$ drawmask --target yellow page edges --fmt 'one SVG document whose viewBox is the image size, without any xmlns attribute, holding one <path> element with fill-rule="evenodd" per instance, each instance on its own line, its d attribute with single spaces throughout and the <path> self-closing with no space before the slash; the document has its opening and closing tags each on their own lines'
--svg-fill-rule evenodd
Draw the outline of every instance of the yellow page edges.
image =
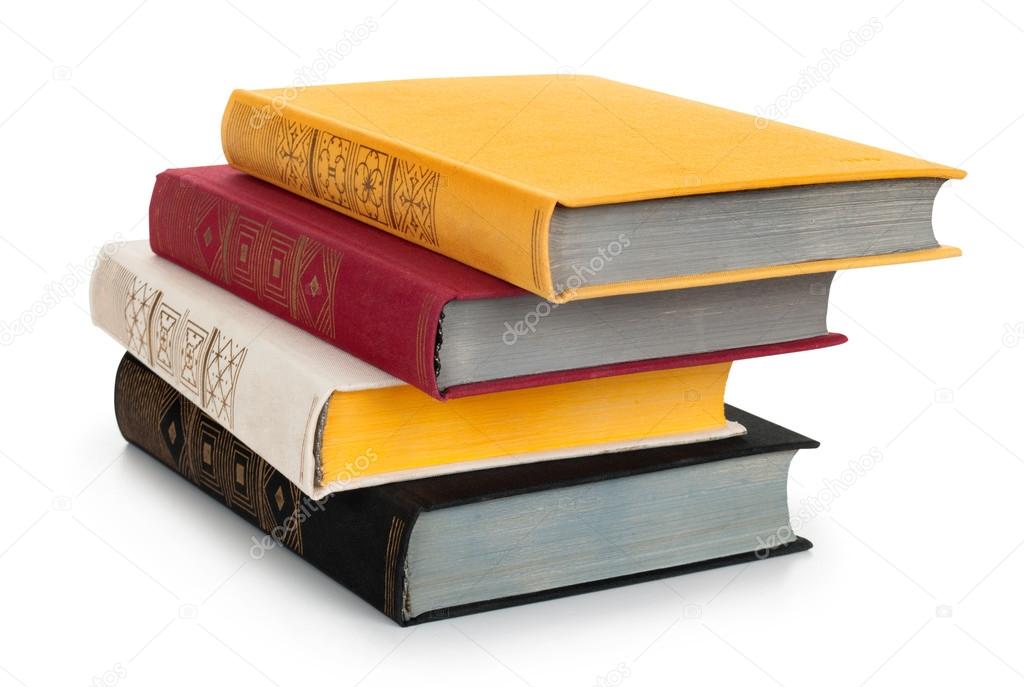
<svg viewBox="0 0 1024 687">
<path fill-rule="evenodd" d="M 486 467 L 481 461 L 576 448 L 576 455 L 599 452 L 594 446 L 624 442 L 634 446 L 656 443 L 658 438 L 726 427 L 724 390 L 731 362 L 686 368 L 639 373 L 453 399 L 440 402 L 407 385 L 355 392 L 335 392 L 329 402 L 320 453 L 321 486 L 420 469 L 474 462 L 474 467 Z"/>
</svg>

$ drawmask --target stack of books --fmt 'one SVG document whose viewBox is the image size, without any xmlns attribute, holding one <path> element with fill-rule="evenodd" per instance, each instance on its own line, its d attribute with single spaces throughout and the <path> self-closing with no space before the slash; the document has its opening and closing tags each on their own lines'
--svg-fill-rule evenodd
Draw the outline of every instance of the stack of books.
<svg viewBox="0 0 1024 687">
<path fill-rule="evenodd" d="M 221 125 L 227 165 L 170 170 L 158 175 L 150 207 L 150 239 L 106 246 L 91 282 L 92 319 L 127 349 L 115 379 L 115 413 L 122 435 L 267 533 L 253 542 L 254 557 L 278 545 L 289 548 L 403 625 L 803 550 L 811 544 L 792 533 L 787 505 L 787 471 L 796 452 L 817 442 L 724 403 L 725 381 L 734 360 L 822 348 L 846 341 L 825 327 L 830 281 L 840 269 L 944 258 L 959 252 L 936 242 L 931 226 L 932 202 L 941 184 L 964 173 L 940 165 L 616 82 L 574 75 L 423 80 L 233 92 Z"/>
</svg>

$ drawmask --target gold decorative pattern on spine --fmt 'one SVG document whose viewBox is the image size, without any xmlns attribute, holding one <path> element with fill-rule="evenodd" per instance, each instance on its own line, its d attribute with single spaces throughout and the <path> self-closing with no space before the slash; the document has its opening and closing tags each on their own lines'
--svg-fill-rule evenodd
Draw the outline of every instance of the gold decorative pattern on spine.
<svg viewBox="0 0 1024 687">
<path fill-rule="evenodd" d="M 135 356 L 158 371 L 162 371 L 195 395 L 195 399 L 204 409 L 229 428 L 233 426 L 234 395 L 248 349 L 215 328 L 209 330 L 199 325 L 189 317 L 189 310 L 174 307 L 164 300 L 164 294 L 126 269 L 117 273 L 117 294 L 123 301 L 121 307 L 124 317 L 126 349 Z"/>
<path fill-rule="evenodd" d="M 235 284 L 252 293 L 272 311 L 274 305 L 284 309 L 292 319 L 327 337 L 335 337 L 336 290 L 343 253 L 304 236 L 294 238 L 267 219 L 251 216 L 251 209 L 203 191 L 186 178 L 179 180 L 170 196 L 175 209 L 165 221 L 174 222 L 170 228 L 179 241 L 168 250 L 178 253 L 178 258 L 226 286 Z M 186 245 L 192 247 L 186 254 L 180 247 Z"/>
<path fill-rule="evenodd" d="M 438 296 L 428 293 L 422 302 L 417 320 L 416 328 L 414 357 L 416 361 L 416 375 L 424 388 L 432 388 L 436 385 L 437 377 L 434 366 L 435 356 L 435 345 L 438 323 L 438 319 L 432 315 L 437 305 Z"/>
<path fill-rule="evenodd" d="M 324 201 L 360 219 L 386 228 L 424 244 L 437 247 L 439 243 L 435 221 L 436 196 L 442 180 L 439 172 L 362 143 L 283 117 L 269 105 L 256 107 L 235 101 L 228 115 L 225 130 L 225 145 L 233 165 L 259 177 L 278 182 L 292 190 Z"/>
<path fill-rule="evenodd" d="M 231 151 L 231 162 L 259 176 L 266 178 L 280 178 L 279 167 L 274 154 L 278 141 L 282 134 L 283 120 L 268 107 L 258 108 L 235 101 L 228 116 L 224 134 L 226 148 Z"/>
<path fill-rule="evenodd" d="M 405 525 L 404 521 L 397 516 L 393 516 L 388 535 L 385 557 L 384 582 L 384 613 L 390 616 L 394 613 L 394 595 L 397 576 L 397 560 Z"/>
<path fill-rule="evenodd" d="M 160 460 L 195 484 L 220 497 L 226 505 L 243 513 L 277 541 L 301 554 L 303 550 L 302 524 L 308 515 L 306 502 L 297 487 L 180 393 L 160 380 L 137 361 L 126 357 L 117 373 L 116 413 L 122 430 L 129 440 L 142 446 Z"/>
<path fill-rule="evenodd" d="M 542 211 L 538 209 L 533 212 L 531 228 L 531 257 L 532 275 L 535 286 L 539 291 L 541 288 L 540 274 L 541 276 L 543 268 L 540 261 L 540 243 Z"/>
</svg>

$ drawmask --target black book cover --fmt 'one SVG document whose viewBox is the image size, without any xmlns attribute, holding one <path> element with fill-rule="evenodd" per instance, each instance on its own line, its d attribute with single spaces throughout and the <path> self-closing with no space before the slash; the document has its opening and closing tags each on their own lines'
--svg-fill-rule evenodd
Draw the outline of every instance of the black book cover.
<svg viewBox="0 0 1024 687">
<path fill-rule="evenodd" d="M 818 447 L 818 442 L 728 405 L 727 416 L 747 427 L 747 435 L 703 443 L 661 447 L 466 472 L 336 493 L 317 502 L 302 494 L 290 481 L 131 355 L 126 353 L 117 371 L 115 385 L 115 412 L 119 428 L 124 437 L 193 483 L 355 593 L 402 626 L 596 590 L 805 550 L 812 545 L 804 538 L 773 549 L 737 555 L 431 611 L 409 618 L 403 612 L 404 560 L 411 531 L 419 513 L 540 490 L 575 485 L 760 453 Z"/>
</svg>

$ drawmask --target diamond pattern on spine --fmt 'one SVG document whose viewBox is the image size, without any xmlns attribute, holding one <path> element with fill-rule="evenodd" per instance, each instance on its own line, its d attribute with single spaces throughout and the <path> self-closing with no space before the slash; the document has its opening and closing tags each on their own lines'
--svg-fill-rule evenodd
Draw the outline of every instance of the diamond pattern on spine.
<svg viewBox="0 0 1024 687">
<path fill-rule="evenodd" d="M 282 474 L 261 461 L 259 472 L 261 491 L 259 502 L 259 519 L 261 527 L 270 532 L 274 538 L 300 553 L 302 552 L 301 522 L 299 516 L 301 494 L 295 486 Z"/>
<path fill-rule="evenodd" d="M 123 311 L 126 334 L 126 348 L 137 358 L 156 370 L 162 370 L 177 380 L 182 388 L 192 393 L 201 406 L 229 428 L 233 427 L 234 398 L 240 372 L 248 350 L 216 329 L 208 330 L 189 317 L 189 311 L 181 311 L 164 302 L 162 292 L 143 282 L 126 270 L 126 283 L 122 294 L 125 301 Z"/>
<path fill-rule="evenodd" d="M 433 209 L 440 178 L 439 174 L 418 165 L 397 158 L 392 166 L 388 186 L 389 211 L 391 219 L 391 226 L 397 231 L 408 235 L 421 242 L 436 246 L 438 242 L 434 224 Z"/>
<path fill-rule="evenodd" d="M 280 179 L 286 185 L 295 189 L 301 193 L 315 194 L 316 188 L 311 182 L 311 158 L 318 132 L 314 127 L 301 124 L 292 120 L 285 120 L 278 129 L 274 155 Z"/>
<path fill-rule="evenodd" d="M 292 316 L 317 331 L 332 337 L 335 332 L 334 312 L 335 308 L 335 292 L 341 260 L 341 254 L 318 243 L 313 243 L 302 237 L 297 246 L 298 259 L 295 282 L 292 289 Z"/>
<path fill-rule="evenodd" d="M 308 512 L 305 499 L 297 487 L 232 435 L 220 424 L 138 362 L 128 359 L 118 369 L 116 402 L 119 419 L 128 437 L 152 437 L 139 443 L 152 449 L 159 448 L 157 457 L 197 485 L 223 499 L 227 505 L 247 515 L 262 529 L 277 535 L 282 543 L 302 553 L 302 524 Z"/>
<path fill-rule="evenodd" d="M 229 428 L 233 427 L 233 401 L 238 377 L 247 352 L 244 346 L 236 345 L 232 339 L 225 336 L 215 328 L 210 337 L 211 341 L 207 351 L 203 379 L 203 400 L 202 405 L 214 418 L 223 423 Z"/>
<path fill-rule="evenodd" d="M 183 450 L 185 446 L 186 430 L 183 421 L 181 396 L 177 392 L 168 394 L 164 399 L 164 408 L 159 423 L 159 429 L 161 437 L 171 459 L 171 465 L 177 470 L 181 469 Z"/>
<path fill-rule="evenodd" d="M 149 336 L 150 319 L 155 305 L 161 297 L 161 292 L 136 278 L 128 292 L 124 312 L 128 335 L 127 346 L 128 350 L 141 360 L 148 363 L 152 363 Z"/>
<path fill-rule="evenodd" d="M 189 197 L 193 206 L 189 211 L 191 219 L 191 239 L 197 264 L 216 279 L 228 279 L 227 248 L 230 244 L 231 231 L 238 213 L 237 205 L 220 201 L 213 196 L 195 190 Z"/>
</svg>

